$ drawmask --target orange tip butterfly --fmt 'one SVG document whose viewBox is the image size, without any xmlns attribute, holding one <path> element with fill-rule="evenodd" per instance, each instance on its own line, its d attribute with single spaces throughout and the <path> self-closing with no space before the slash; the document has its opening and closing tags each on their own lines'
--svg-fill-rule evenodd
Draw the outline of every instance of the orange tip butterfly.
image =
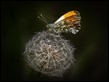
<svg viewBox="0 0 109 82">
<path fill-rule="evenodd" d="M 37 17 L 39 18 L 47 24 L 46 27 L 50 29 L 49 30 L 54 32 L 57 33 L 68 32 L 72 32 L 70 33 L 76 34 L 81 28 L 80 21 L 81 23 L 81 17 L 79 12 L 77 11 L 70 11 L 60 17 L 57 21 L 51 24 L 48 24 L 47 20 L 41 15 Z"/>
</svg>

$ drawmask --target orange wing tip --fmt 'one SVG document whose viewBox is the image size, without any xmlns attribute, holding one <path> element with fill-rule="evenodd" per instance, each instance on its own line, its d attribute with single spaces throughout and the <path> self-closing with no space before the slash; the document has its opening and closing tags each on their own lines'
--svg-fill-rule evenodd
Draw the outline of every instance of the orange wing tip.
<svg viewBox="0 0 109 82">
<path fill-rule="evenodd" d="M 77 11 L 70 11 L 60 17 L 55 23 L 56 23 L 62 20 L 74 15 L 79 15 L 79 12 Z"/>
<path fill-rule="evenodd" d="M 65 19 L 66 18 L 69 17 L 73 15 L 77 15 L 78 14 L 74 11 L 69 11 L 69 12 L 63 15 Z"/>
</svg>

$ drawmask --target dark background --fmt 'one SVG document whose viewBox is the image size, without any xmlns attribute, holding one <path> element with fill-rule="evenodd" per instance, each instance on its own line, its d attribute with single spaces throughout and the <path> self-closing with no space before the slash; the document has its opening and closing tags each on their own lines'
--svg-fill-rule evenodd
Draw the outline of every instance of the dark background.
<svg viewBox="0 0 109 82">
<path fill-rule="evenodd" d="M 81 1 L 35 1 L 16 1 L 18 2 L 10 1 L 2 1 L 1 4 L 1 80 L 36 80 L 34 81 L 41 80 L 45 80 L 43 81 L 52 80 L 74 80 L 76 81 L 80 80 L 85 81 L 96 81 L 101 80 L 103 81 L 108 80 L 108 2 L 104 1 L 98 1 L 100 2 L 92 1 L 85 2 Z M 35 32 L 40 32 L 44 30 L 46 30 L 45 24 L 36 17 L 40 14 L 43 14 L 46 19 L 47 19 L 49 23 L 53 23 L 54 22 L 62 15 L 67 12 L 72 10 L 78 10 L 80 13 L 82 18 L 81 25 L 82 26 L 80 31 L 75 35 L 74 35 L 70 33 L 65 33 L 61 34 L 64 35 L 67 39 L 71 41 L 71 44 L 75 45 L 76 50 L 74 55 L 77 61 L 76 62 L 76 66 L 68 71 L 64 76 L 63 78 L 56 78 L 48 77 L 39 73 L 39 72 L 34 71 L 24 60 L 22 54 L 24 52 L 26 43 L 31 39 Z"/>
</svg>

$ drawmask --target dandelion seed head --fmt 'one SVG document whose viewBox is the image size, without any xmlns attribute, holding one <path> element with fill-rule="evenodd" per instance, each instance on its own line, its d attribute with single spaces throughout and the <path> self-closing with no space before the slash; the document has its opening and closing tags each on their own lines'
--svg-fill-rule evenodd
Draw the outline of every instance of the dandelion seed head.
<svg viewBox="0 0 109 82">
<path fill-rule="evenodd" d="M 33 37 L 26 45 L 25 52 L 24 51 L 24 56 L 29 65 L 36 70 L 46 75 L 51 76 L 62 77 L 66 70 L 68 70 L 73 64 L 74 66 L 75 60 L 73 56 L 74 50 L 74 48 L 73 47 L 68 40 L 63 39 L 63 37 L 62 36 L 51 32 L 45 31 L 41 32 L 39 32 L 35 35 Z"/>
</svg>

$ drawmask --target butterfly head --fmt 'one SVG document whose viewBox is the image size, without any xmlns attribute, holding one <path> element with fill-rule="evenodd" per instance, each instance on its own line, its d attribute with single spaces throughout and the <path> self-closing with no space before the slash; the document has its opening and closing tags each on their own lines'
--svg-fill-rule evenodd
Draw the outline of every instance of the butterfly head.
<svg viewBox="0 0 109 82">
<path fill-rule="evenodd" d="M 54 24 L 47 24 L 46 27 L 49 28 L 53 28 L 54 26 Z"/>
</svg>

